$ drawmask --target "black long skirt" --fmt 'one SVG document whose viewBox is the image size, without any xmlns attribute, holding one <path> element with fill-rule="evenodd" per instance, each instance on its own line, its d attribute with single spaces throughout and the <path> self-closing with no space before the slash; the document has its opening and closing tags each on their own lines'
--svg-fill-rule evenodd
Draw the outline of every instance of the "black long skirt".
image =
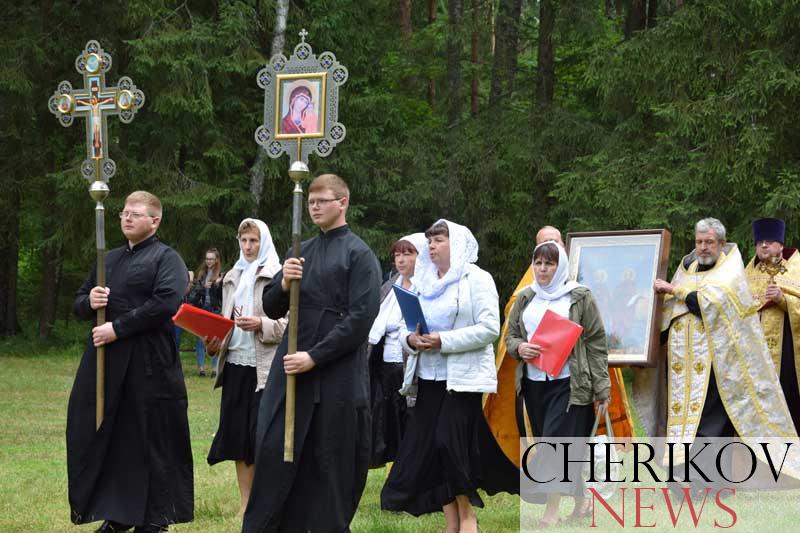
<svg viewBox="0 0 800 533">
<path fill-rule="evenodd" d="M 372 413 L 372 447 L 370 463 L 371 468 L 380 467 L 396 459 L 400 443 L 405 432 L 408 414 L 406 398 L 398 393 L 403 384 L 404 370 L 404 363 L 388 363 L 382 361 L 375 375 L 371 375 Z"/>
<path fill-rule="evenodd" d="M 569 405 L 570 385 L 570 378 L 542 381 L 534 381 L 523 377 L 522 389 L 528 414 L 535 439 L 552 438 L 589 437 L 594 420 L 594 405 Z M 570 482 L 536 484 L 535 492 L 523 489 L 522 498 L 531 503 L 545 503 L 547 494 L 552 493 L 579 495 L 583 490 L 583 484 L 580 480 L 580 464 L 572 463 L 570 467 L 569 476 Z M 559 465 L 548 464 L 546 460 L 552 462 L 551 458 L 546 458 L 545 454 L 535 454 L 529 467 L 537 479 L 548 479 L 564 476 Z"/>
<path fill-rule="evenodd" d="M 207 460 L 208 464 L 212 465 L 226 460 L 243 461 L 249 465 L 254 464 L 257 415 L 262 391 L 256 392 L 257 378 L 255 367 L 226 363 L 222 379 L 223 379 L 219 426 L 214 438 Z"/>
<path fill-rule="evenodd" d="M 477 492 L 480 482 L 481 460 L 477 436 L 478 422 L 482 417 L 481 403 L 482 393 L 446 391 L 446 382 L 419 379 L 417 402 L 410 417 L 396 460 L 381 493 L 381 509 L 393 511 L 404 511 L 415 516 L 433 512 L 441 512 L 444 505 L 454 502 L 457 495 L 466 495 L 473 506 L 483 507 L 484 503 Z"/>
</svg>

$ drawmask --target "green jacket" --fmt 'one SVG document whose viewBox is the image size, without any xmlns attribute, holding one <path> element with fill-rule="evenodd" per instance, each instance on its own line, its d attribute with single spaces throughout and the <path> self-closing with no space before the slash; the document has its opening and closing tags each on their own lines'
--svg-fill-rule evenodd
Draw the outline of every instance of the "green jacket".
<svg viewBox="0 0 800 533">
<path fill-rule="evenodd" d="M 601 317 L 596 303 L 588 288 L 579 287 L 570 292 L 571 300 L 569 319 L 584 328 L 569 358 L 570 384 L 570 392 L 569 405 L 589 405 L 595 400 L 608 400 L 610 393 L 610 383 L 608 371 L 608 359 L 606 337 Z M 507 352 L 518 361 L 515 378 L 517 394 L 520 393 L 523 370 L 525 364 L 518 354 L 518 348 L 520 344 L 529 340 L 531 332 L 526 332 L 522 318 L 523 312 L 535 295 L 533 289 L 528 287 L 519 294 L 508 318 L 509 329 L 506 339 Z"/>
</svg>

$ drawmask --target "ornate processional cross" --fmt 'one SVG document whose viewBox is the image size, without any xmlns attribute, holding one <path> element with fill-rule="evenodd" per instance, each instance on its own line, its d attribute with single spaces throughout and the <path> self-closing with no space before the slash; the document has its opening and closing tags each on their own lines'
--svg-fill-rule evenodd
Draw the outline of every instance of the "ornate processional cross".
<svg viewBox="0 0 800 533">
<path fill-rule="evenodd" d="M 117 114 L 123 123 L 129 123 L 145 101 L 144 93 L 135 86 L 129 77 L 121 77 L 116 87 L 106 87 L 104 74 L 111 69 L 112 57 L 102 49 L 98 41 L 90 40 L 75 61 L 75 69 L 83 75 L 84 89 L 75 91 L 69 81 L 62 81 L 48 102 L 49 111 L 57 116 L 60 124 L 65 127 L 71 126 L 75 116 L 86 118 L 86 157 L 81 166 L 81 173 L 90 183 L 89 194 L 95 202 L 97 265 L 96 285 L 105 288 L 105 239 L 103 202 L 109 193 L 108 181 L 115 173 L 117 164 L 108 156 L 108 135 L 107 116 Z M 96 429 L 100 428 L 104 417 L 105 381 L 104 346 L 97 346 L 96 351 L 97 356 L 96 371 Z M 105 308 L 98 308 L 97 313 L 97 327 L 105 323 Z"/>
<path fill-rule="evenodd" d="M 105 83 L 105 73 L 110 70 L 112 63 L 111 56 L 102 49 L 97 41 L 91 40 L 75 61 L 75 69 L 83 75 L 84 89 L 74 90 L 69 81 L 62 81 L 49 101 L 49 110 L 58 117 L 59 123 L 66 128 L 71 125 L 75 116 L 86 118 L 87 152 L 81 170 L 83 176 L 90 181 L 100 181 L 107 182 L 115 173 L 116 165 L 108 154 L 108 135 L 107 116 L 117 114 L 123 123 L 130 123 L 137 111 L 143 106 L 145 99 L 144 93 L 135 86 L 129 77 L 121 77 L 116 86 L 107 87 Z"/>
</svg>

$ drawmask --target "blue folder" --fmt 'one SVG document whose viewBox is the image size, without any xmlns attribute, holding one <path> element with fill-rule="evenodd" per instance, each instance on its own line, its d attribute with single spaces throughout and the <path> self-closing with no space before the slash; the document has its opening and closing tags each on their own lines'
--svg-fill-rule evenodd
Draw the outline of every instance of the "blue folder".
<svg viewBox="0 0 800 533">
<path fill-rule="evenodd" d="M 408 332 L 415 332 L 419 323 L 422 334 L 428 334 L 429 332 L 421 307 L 418 296 L 414 293 L 403 288 L 397 285 L 393 285 L 394 292 L 407 328 Z"/>
</svg>

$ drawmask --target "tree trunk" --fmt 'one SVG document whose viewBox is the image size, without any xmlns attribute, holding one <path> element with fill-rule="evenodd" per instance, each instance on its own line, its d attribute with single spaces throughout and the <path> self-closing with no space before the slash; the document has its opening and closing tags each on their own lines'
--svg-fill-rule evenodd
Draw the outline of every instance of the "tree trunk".
<svg viewBox="0 0 800 533">
<path fill-rule="evenodd" d="M 3 252 L 0 256 L 0 337 L 14 335 L 20 332 L 17 310 L 17 288 L 19 245 L 19 224 L 20 192 L 14 183 L 7 191 L 6 201 L 0 202 L 3 206 L 0 210 L 0 248 Z"/>
<path fill-rule="evenodd" d="M 255 161 L 249 170 L 250 180 L 250 185 L 249 189 L 253 202 L 253 206 L 252 215 L 256 217 L 260 216 L 260 208 L 265 179 L 263 166 L 265 161 L 268 157 L 264 148 L 258 145 Z M 277 0 L 275 6 L 276 14 L 270 57 L 282 52 L 285 45 L 285 38 L 289 5 L 289 0 Z"/>
<path fill-rule="evenodd" d="M 289 0 L 276 0 L 276 18 L 273 33 L 273 37 L 271 49 L 271 56 L 281 52 L 284 48 L 285 44 L 285 38 L 289 6 Z"/>
<path fill-rule="evenodd" d="M 647 27 L 652 28 L 656 27 L 657 23 L 658 7 L 658 0 L 648 0 L 647 17 Z"/>
<path fill-rule="evenodd" d="M 427 99 L 430 106 L 434 106 L 436 97 L 436 80 L 432 77 L 428 79 Z M 428 0 L 428 21 L 429 25 L 434 23 L 437 18 L 437 6 L 438 8 L 437 0 Z"/>
<path fill-rule="evenodd" d="M 647 0 L 630 0 L 630 2 L 626 18 L 624 30 L 625 40 L 630 39 L 635 32 L 645 30 L 647 23 Z"/>
<path fill-rule="evenodd" d="M 480 31 L 479 22 L 480 0 L 472 0 L 472 20 L 471 43 L 471 61 L 472 65 L 470 109 L 473 117 L 477 116 L 479 111 L 479 78 L 478 74 L 479 56 L 479 37 Z"/>
<path fill-rule="evenodd" d="M 447 142 L 449 157 L 447 175 L 445 179 L 449 196 L 442 207 L 446 210 L 450 210 L 455 206 L 460 205 L 463 198 L 456 159 L 456 154 L 458 146 L 458 133 L 462 117 L 462 71 L 461 64 L 463 49 L 462 29 L 463 11 L 462 0 L 448 0 L 448 18 L 446 51 L 447 69 L 447 84 L 449 91 L 447 97 L 447 121 L 448 125 Z"/>
<path fill-rule="evenodd" d="M 504 97 L 512 93 L 514 88 L 514 79 L 517 68 L 517 58 L 520 18 L 521 14 L 522 0 L 500 0 L 495 27 L 496 45 L 490 88 L 489 103 L 490 110 L 499 106 Z"/>
<path fill-rule="evenodd" d="M 448 9 L 447 46 L 446 54 L 447 66 L 447 78 L 449 90 L 448 101 L 448 126 L 451 131 L 457 126 L 461 119 L 461 113 L 462 109 L 461 100 L 462 73 L 461 62 L 463 46 L 462 41 L 462 30 L 463 8 L 462 0 L 448 0 Z"/>
<path fill-rule="evenodd" d="M 537 56 L 536 99 L 537 106 L 542 109 L 549 108 L 552 104 L 554 92 L 554 49 L 552 39 L 555 20 L 555 11 L 553 0 L 541 0 L 539 16 L 539 36 Z"/>
<path fill-rule="evenodd" d="M 52 243 L 43 246 L 41 259 L 42 263 L 42 274 L 39 301 L 39 325 L 38 330 L 39 338 L 43 340 L 48 339 L 54 327 L 56 316 L 58 267 L 60 260 L 60 246 Z"/>
<path fill-rule="evenodd" d="M 407 40 L 411 37 L 413 30 L 411 20 L 412 4 L 412 0 L 399 0 L 398 11 L 401 33 L 404 39 Z"/>
</svg>

